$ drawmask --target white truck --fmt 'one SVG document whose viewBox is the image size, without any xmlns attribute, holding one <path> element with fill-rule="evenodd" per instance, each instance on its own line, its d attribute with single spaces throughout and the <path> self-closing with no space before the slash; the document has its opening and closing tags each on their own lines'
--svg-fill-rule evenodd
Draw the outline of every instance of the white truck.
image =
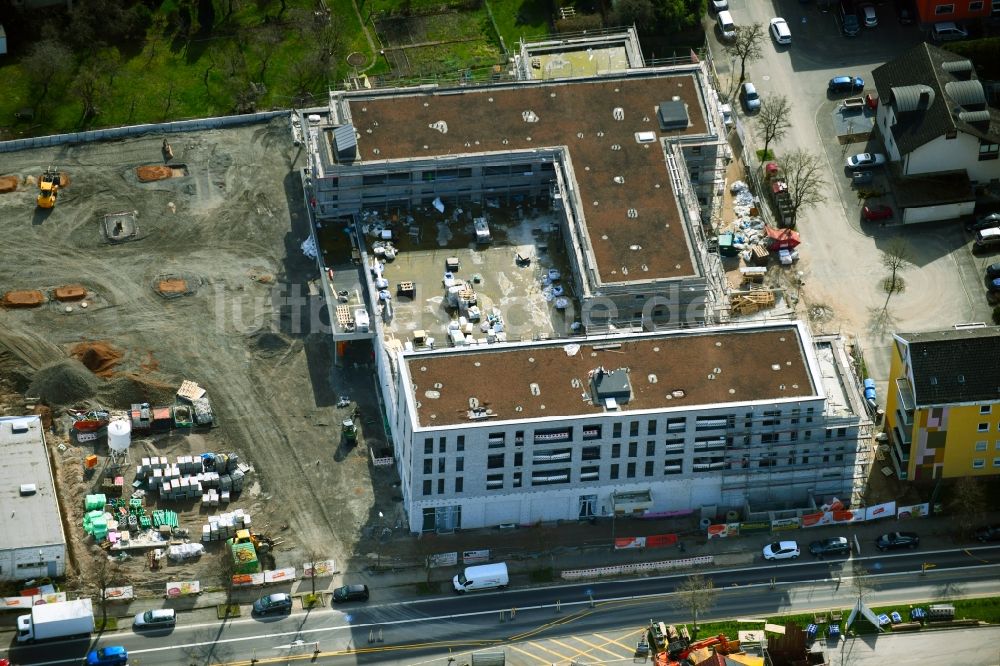
<svg viewBox="0 0 1000 666">
<path fill-rule="evenodd" d="M 17 620 L 18 633 L 16 642 L 23 643 L 90 634 L 94 631 L 95 625 L 92 603 L 89 598 L 44 604 L 32 607 L 30 614 L 19 616 Z"/>
</svg>

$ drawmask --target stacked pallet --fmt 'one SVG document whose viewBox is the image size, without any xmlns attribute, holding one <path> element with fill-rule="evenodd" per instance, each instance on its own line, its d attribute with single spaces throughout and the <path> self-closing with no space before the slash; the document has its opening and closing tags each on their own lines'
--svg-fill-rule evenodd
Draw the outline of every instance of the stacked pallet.
<svg viewBox="0 0 1000 666">
<path fill-rule="evenodd" d="M 224 541 L 235 536 L 237 531 L 250 528 L 251 524 L 250 515 L 245 513 L 243 509 L 236 509 L 235 511 L 208 517 L 208 524 L 202 526 L 202 542 Z"/>
<path fill-rule="evenodd" d="M 231 494 L 242 492 L 245 472 L 238 467 L 238 456 L 234 454 L 206 454 L 207 458 L 203 456 L 180 456 L 172 463 L 165 457 L 142 458 L 141 464 L 136 467 L 136 479 L 145 482 L 150 491 L 157 491 L 161 500 L 200 500 L 212 506 L 230 502 Z"/>
</svg>

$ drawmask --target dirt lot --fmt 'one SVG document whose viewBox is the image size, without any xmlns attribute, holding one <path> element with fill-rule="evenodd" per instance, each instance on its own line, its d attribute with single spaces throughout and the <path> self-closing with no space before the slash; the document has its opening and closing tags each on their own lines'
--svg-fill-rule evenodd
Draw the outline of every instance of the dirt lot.
<svg viewBox="0 0 1000 666">
<path fill-rule="evenodd" d="M 219 426 L 204 434 L 156 436 L 134 440 L 127 485 L 141 456 L 233 451 L 255 468 L 243 494 L 228 507 L 248 509 L 257 528 L 265 527 L 285 541 L 277 553 L 277 566 L 301 566 L 307 549 L 342 563 L 358 546 L 357 539 L 373 512 L 373 493 L 365 447 L 339 452 L 340 422 L 347 410 L 334 407 L 339 393 L 357 394 L 371 381 L 369 373 L 332 369 L 332 351 L 309 308 L 315 298 L 300 306 L 286 296 L 308 295 L 308 281 L 315 278 L 315 265 L 298 251 L 308 229 L 296 168 L 303 156 L 292 146 L 285 118 L 266 125 L 170 136 L 176 163 L 186 165 L 187 176 L 140 184 L 135 167 L 162 163 L 161 136 L 5 154 L 2 175 L 36 176 L 50 163 L 72 176 L 52 212 L 36 210 L 33 186 L 0 195 L 0 213 L 10 245 L 0 268 L 1 290 L 38 289 L 48 294 L 61 285 L 81 284 L 90 292 L 83 302 L 48 302 L 33 309 L 0 309 L 0 407 L 7 414 L 24 413 L 18 394 L 34 393 L 52 408 L 58 434 L 50 438 L 69 537 L 83 579 L 93 565 L 92 543 L 80 530 L 84 494 L 100 480 L 83 472 L 83 457 L 91 451 L 106 456 L 105 441 L 76 445 L 67 441 L 65 407 L 125 408 L 137 401 L 168 403 L 183 378 L 196 381 L 209 391 Z M 218 546 L 196 564 L 170 565 L 160 572 L 147 572 L 144 557 L 124 564 L 130 582 L 161 590 L 163 581 L 201 578 L 203 586 L 218 585 Z M 103 214 L 137 211 L 137 240 L 111 244 L 101 234 Z M 198 533 L 207 516 L 227 509 L 173 502 L 155 507 L 180 511 L 182 526 Z M 152 290 L 163 279 L 186 280 L 189 289 L 180 295 Z M 75 346 L 85 341 L 101 343 L 100 354 Z"/>
</svg>

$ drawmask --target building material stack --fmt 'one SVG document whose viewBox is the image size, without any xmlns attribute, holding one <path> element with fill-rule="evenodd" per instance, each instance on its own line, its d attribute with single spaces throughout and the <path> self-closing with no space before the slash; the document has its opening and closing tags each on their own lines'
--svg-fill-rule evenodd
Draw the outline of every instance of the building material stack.
<svg viewBox="0 0 1000 666">
<path fill-rule="evenodd" d="M 245 513 L 243 509 L 238 509 L 232 512 L 224 513 L 214 516 L 210 516 L 207 524 L 202 526 L 202 542 L 223 541 L 235 536 L 237 531 L 250 528 L 251 524 L 250 515 Z"/>
</svg>

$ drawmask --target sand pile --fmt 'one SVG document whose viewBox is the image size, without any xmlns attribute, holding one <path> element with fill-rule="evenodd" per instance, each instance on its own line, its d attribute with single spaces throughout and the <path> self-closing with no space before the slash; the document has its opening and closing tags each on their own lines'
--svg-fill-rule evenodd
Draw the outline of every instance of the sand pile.
<svg viewBox="0 0 1000 666">
<path fill-rule="evenodd" d="M 136 403 L 148 402 L 152 404 L 164 404 L 173 402 L 177 386 L 143 377 L 132 373 L 128 373 L 114 378 L 109 381 L 100 389 L 99 394 L 103 404 L 110 408 L 125 409 Z"/>
<path fill-rule="evenodd" d="M 0 176 L 0 193 L 7 193 L 15 191 L 17 188 L 20 180 L 17 176 L 10 175 L 6 176 Z"/>
<path fill-rule="evenodd" d="M 77 359 L 65 359 L 42 367 L 35 374 L 28 391 L 29 395 L 38 397 L 50 405 L 62 405 L 71 404 L 93 397 L 102 381 Z"/>
<path fill-rule="evenodd" d="M 83 285 L 75 284 L 57 287 L 53 292 L 53 295 L 56 300 L 63 301 L 71 301 L 80 300 L 86 297 L 87 291 Z"/>
<path fill-rule="evenodd" d="M 45 296 L 41 291 L 33 290 L 23 290 L 21 291 L 7 291 L 4 295 L 1 302 L 4 307 L 12 308 L 35 307 L 45 302 Z"/>
<path fill-rule="evenodd" d="M 122 352 L 105 342 L 97 341 L 81 342 L 74 346 L 70 351 L 71 356 L 77 359 L 92 372 L 101 377 L 107 378 L 113 376 L 115 366 L 119 363 L 123 356 Z"/>
<path fill-rule="evenodd" d="M 141 166 L 136 168 L 136 174 L 140 182 L 151 182 L 171 178 L 173 174 L 172 170 L 169 166 L 157 165 Z"/>
</svg>

